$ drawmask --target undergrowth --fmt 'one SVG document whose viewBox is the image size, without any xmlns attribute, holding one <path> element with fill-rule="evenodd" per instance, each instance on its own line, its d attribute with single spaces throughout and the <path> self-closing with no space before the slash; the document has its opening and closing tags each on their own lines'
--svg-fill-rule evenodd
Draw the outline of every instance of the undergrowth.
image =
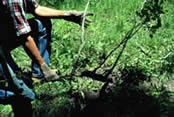
<svg viewBox="0 0 174 117">
<path fill-rule="evenodd" d="M 155 33 L 153 37 L 149 37 L 149 33 L 147 30 L 141 29 L 133 38 L 128 41 L 127 46 L 114 71 L 117 75 L 121 77 L 121 72 L 132 73 L 139 68 L 144 75 L 150 77 L 150 80 L 142 82 L 143 86 L 148 82 L 144 87 L 142 93 L 151 101 L 155 100 L 155 107 L 158 106 L 160 112 L 166 114 L 168 109 L 170 111 L 173 105 L 169 103 L 167 98 L 166 100 L 166 95 L 172 94 L 163 89 L 163 85 L 174 79 L 173 78 L 174 74 L 173 66 L 174 56 L 173 52 L 174 42 L 174 32 L 173 13 L 174 9 L 172 0 L 166 0 L 164 7 L 166 13 L 161 16 L 162 20 L 162 27 Z M 136 11 L 141 9 L 144 0 L 91 0 L 89 7 L 89 12 L 93 12 L 95 16 L 89 17 L 93 20 L 91 24 L 85 31 L 85 35 L 86 43 L 79 58 L 77 73 L 79 73 L 85 70 L 93 70 L 106 56 L 109 52 L 111 50 L 119 44 L 124 36 L 131 28 L 136 18 Z M 88 78 L 83 78 L 75 77 L 72 83 L 70 83 L 68 77 L 54 83 L 43 84 L 34 88 L 34 90 L 38 95 L 37 99 L 33 102 L 33 108 L 39 112 L 47 113 L 47 111 L 52 112 L 59 111 L 59 106 L 62 110 L 62 116 L 68 112 L 72 111 L 74 108 L 72 103 L 68 96 L 69 90 L 80 91 L 85 88 L 96 91 L 103 86 L 102 82 L 92 80 Z M 60 75 L 64 75 L 71 72 L 74 60 L 77 56 L 78 48 L 81 44 L 80 42 L 81 34 L 81 27 L 75 24 L 62 20 L 53 20 L 53 40 L 52 44 L 51 67 L 58 70 Z M 57 1 L 41 0 L 40 3 L 47 6 L 63 10 L 75 9 L 80 10 L 84 10 L 87 0 L 61 0 Z M 20 67 L 30 70 L 30 60 L 27 56 L 22 48 L 17 48 L 12 53 L 14 58 Z M 117 50 L 109 59 L 103 67 L 102 69 L 108 69 L 113 63 L 118 54 Z M 116 92 L 117 95 L 123 95 L 118 91 L 123 90 L 122 84 Z M 42 107 L 43 103 L 50 99 L 52 103 Z M 128 102 L 130 104 L 125 112 L 130 112 L 131 110 L 129 106 L 133 103 Z M 141 71 L 138 71 L 132 77 L 134 81 L 136 75 L 138 79 L 137 74 Z M 0 112 L 4 113 L 4 105 L 0 108 Z M 131 91 L 123 94 L 132 96 Z M 6 107 L 5 111 L 10 112 L 9 107 Z M 138 95 L 137 89 L 132 91 Z M 138 99 L 140 104 L 143 99 L 142 99 Z M 168 108 L 165 110 L 161 110 L 161 108 Z M 48 108 L 43 112 L 43 111 L 46 106 Z M 51 109 L 48 107 L 54 105 Z M 137 113 L 131 113 L 132 116 Z M 143 91 L 146 90 L 145 94 Z"/>
</svg>

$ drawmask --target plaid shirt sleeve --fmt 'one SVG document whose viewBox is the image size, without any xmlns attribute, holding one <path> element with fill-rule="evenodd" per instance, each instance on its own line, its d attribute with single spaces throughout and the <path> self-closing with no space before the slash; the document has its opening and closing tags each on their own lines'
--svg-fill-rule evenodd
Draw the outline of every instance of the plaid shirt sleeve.
<svg viewBox="0 0 174 117">
<path fill-rule="evenodd" d="M 16 35 L 19 36 L 29 33 L 31 30 L 31 29 L 27 20 L 26 16 L 26 12 L 31 12 L 31 14 L 38 5 L 36 1 L 34 0 L 3 0 L 3 3 L 9 12 L 10 15 L 14 25 L 14 30 L 16 31 Z"/>
</svg>

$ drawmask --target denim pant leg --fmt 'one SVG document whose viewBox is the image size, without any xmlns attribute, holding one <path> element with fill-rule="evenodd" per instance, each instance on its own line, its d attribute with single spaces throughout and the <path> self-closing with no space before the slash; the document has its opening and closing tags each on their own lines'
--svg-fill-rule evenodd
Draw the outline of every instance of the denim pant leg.
<svg viewBox="0 0 174 117">
<path fill-rule="evenodd" d="M 50 63 L 51 45 L 51 43 L 52 35 L 51 37 L 52 25 L 51 20 L 47 19 L 30 19 L 29 22 L 32 29 L 32 33 L 34 37 L 35 41 L 41 55 L 46 63 L 49 65 Z M 36 63 L 32 62 L 32 77 L 36 77 L 39 78 L 43 77 L 42 71 L 41 73 L 39 66 Z"/>
<path fill-rule="evenodd" d="M 19 95 L 27 99 L 32 100 L 35 98 L 35 94 L 33 93 L 32 89 L 29 88 L 23 81 L 18 79 L 15 75 L 13 71 L 9 65 L 7 65 L 12 78 L 12 82 L 11 82 L 14 87 L 12 87 L 17 89 L 11 89 L 11 91 L 6 91 L 8 92 L 1 90 L 1 94 L 0 99 L 6 99 L 11 96 L 15 95 L 15 91 L 14 93 L 13 90 L 18 91 L 16 90 L 20 90 L 20 91 Z M 4 74 L 3 68 L 1 64 L 0 65 L 0 73 Z"/>
</svg>

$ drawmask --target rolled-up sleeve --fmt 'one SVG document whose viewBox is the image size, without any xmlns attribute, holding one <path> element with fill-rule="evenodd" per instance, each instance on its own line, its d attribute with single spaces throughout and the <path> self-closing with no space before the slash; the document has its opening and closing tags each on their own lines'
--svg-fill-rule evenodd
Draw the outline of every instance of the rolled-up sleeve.
<svg viewBox="0 0 174 117">
<path fill-rule="evenodd" d="M 4 30 L 4 32 L 9 33 L 11 32 L 17 34 L 15 35 L 20 36 L 28 33 L 32 30 L 31 29 L 27 20 L 26 16 L 26 12 L 30 13 L 34 13 L 35 10 L 38 6 L 38 4 L 36 0 L 3 0 L 3 4 L 2 4 L 5 10 L 3 10 L 7 12 L 5 14 L 4 12 L 4 17 L 1 18 L 1 21 L 4 21 L 8 23 L 1 23 L 0 31 Z M 5 26 L 5 30 L 4 28 Z"/>
<path fill-rule="evenodd" d="M 14 27 L 15 32 L 16 30 L 16 35 L 18 36 L 22 36 L 21 35 L 29 33 L 31 30 L 31 29 L 27 20 L 25 13 L 25 9 L 23 5 L 23 2 L 21 0 L 17 1 L 11 0 L 7 3 L 7 9 L 8 7 L 10 17 L 9 18 L 10 22 L 12 22 Z"/>
</svg>

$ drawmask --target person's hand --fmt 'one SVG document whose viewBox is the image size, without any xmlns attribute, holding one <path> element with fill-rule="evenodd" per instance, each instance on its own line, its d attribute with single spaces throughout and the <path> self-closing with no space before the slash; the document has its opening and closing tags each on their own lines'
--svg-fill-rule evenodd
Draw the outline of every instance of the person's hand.
<svg viewBox="0 0 174 117">
<path fill-rule="evenodd" d="M 71 21 L 80 25 L 81 26 L 83 22 L 84 17 L 85 17 L 84 23 L 84 27 L 87 28 L 91 22 L 91 20 L 87 17 L 89 16 L 93 16 L 93 13 L 86 13 L 85 16 L 84 16 L 84 12 L 82 11 L 67 11 L 69 12 L 65 12 L 66 17 L 65 18 L 66 20 Z"/>
</svg>

